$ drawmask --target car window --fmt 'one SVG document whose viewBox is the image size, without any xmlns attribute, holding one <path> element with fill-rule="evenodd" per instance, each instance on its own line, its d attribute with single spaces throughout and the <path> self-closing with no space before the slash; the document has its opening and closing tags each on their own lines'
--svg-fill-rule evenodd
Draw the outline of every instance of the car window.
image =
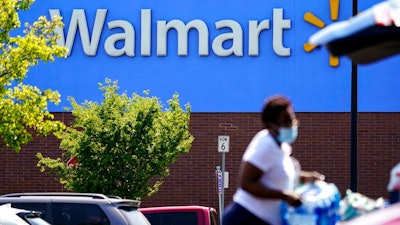
<svg viewBox="0 0 400 225">
<path fill-rule="evenodd" d="M 210 215 L 211 225 L 220 225 L 220 219 L 218 213 L 215 211 L 210 211 Z"/>
<path fill-rule="evenodd" d="M 151 224 L 152 225 L 178 225 L 182 224 L 187 225 L 198 225 L 198 220 L 197 213 L 195 212 L 159 212 L 155 213 L 146 213 L 145 215 Z"/>
<path fill-rule="evenodd" d="M 111 225 L 109 220 L 103 211 L 98 205 L 92 204 L 87 204 L 65 203 L 53 203 L 52 205 L 53 221 L 53 225 L 78 225 L 76 224 L 83 225 Z"/>
<path fill-rule="evenodd" d="M 35 225 L 50 225 L 50 224 L 46 222 L 46 221 L 39 217 L 27 215 L 26 216 L 25 214 L 24 219 L 30 223 L 28 224 Z"/>
<path fill-rule="evenodd" d="M 143 214 L 139 211 L 138 211 L 136 207 L 129 207 L 124 206 L 117 208 L 128 222 L 129 225 L 153 225 L 155 224 L 150 224 L 149 222 Z"/>
<path fill-rule="evenodd" d="M 29 210 L 39 212 L 41 217 L 41 218 L 45 219 L 46 215 L 46 208 L 47 204 L 45 203 L 11 203 L 11 207 L 16 208 Z"/>
</svg>

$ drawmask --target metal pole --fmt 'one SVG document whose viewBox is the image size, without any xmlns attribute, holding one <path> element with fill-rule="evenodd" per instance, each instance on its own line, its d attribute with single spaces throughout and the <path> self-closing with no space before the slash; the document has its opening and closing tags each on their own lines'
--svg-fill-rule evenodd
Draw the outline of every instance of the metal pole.
<svg viewBox="0 0 400 225">
<path fill-rule="evenodd" d="M 224 211 L 224 197 L 225 181 L 225 152 L 223 152 L 222 155 L 222 184 L 221 201 L 220 211 L 221 217 L 221 224 L 222 222 L 222 215 Z"/>
<path fill-rule="evenodd" d="M 351 136 L 350 167 L 350 186 L 352 191 L 356 192 L 357 190 L 357 152 L 357 129 L 358 99 L 358 69 L 357 64 L 352 62 L 351 77 Z M 354 17 L 358 12 L 358 0 L 353 0 L 352 13 Z"/>
<path fill-rule="evenodd" d="M 229 136 L 219 136 L 218 139 L 218 152 L 221 152 L 222 154 L 222 166 L 221 170 L 222 174 L 221 179 L 222 179 L 221 184 L 222 185 L 220 193 L 220 218 L 222 224 L 222 216 L 224 212 L 224 199 L 225 179 L 225 155 L 228 151 L 229 153 L 229 143 L 230 139 Z"/>
<path fill-rule="evenodd" d="M 357 156 L 357 113 L 358 109 L 357 104 L 357 70 L 357 65 L 353 63 L 352 66 L 352 90 L 351 117 L 351 144 L 350 165 L 350 186 L 352 191 L 356 192 L 357 190 Z"/>
<path fill-rule="evenodd" d="M 216 169 L 216 181 L 217 185 L 218 201 L 219 205 L 220 219 L 220 224 L 222 224 L 222 219 L 223 205 L 222 198 L 223 200 L 222 196 L 223 186 L 223 174 L 220 166 L 217 166 Z"/>
</svg>

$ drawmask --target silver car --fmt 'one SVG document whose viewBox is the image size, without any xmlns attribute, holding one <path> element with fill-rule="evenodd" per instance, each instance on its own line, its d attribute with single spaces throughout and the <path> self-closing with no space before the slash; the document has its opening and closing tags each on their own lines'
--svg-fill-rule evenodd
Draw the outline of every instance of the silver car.
<svg viewBox="0 0 400 225">
<path fill-rule="evenodd" d="M 36 211 L 41 213 L 41 217 L 49 223 L 55 225 L 75 225 L 79 224 L 92 225 L 151 225 L 146 218 L 138 209 L 140 202 L 135 200 L 123 199 L 116 196 L 107 196 L 102 194 L 90 193 L 79 193 L 61 192 L 59 193 L 21 193 L 9 194 L 0 196 L 0 204 L 10 204 L 14 208 L 18 208 Z"/>
</svg>

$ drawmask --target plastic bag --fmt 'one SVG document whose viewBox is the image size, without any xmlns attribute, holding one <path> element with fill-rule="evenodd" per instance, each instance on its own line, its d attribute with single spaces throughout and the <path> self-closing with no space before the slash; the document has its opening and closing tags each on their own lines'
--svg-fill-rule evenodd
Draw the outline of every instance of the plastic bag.
<svg viewBox="0 0 400 225">
<path fill-rule="evenodd" d="M 374 210 L 385 207 L 384 206 L 384 202 L 383 198 L 379 198 L 376 200 L 369 198 L 364 195 L 357 192 L 352 192 L 351 190 L 347 190 L 345 198 L 340 201 L 340 208 L 341 220 L 344 221 L 352 219 L 365 214 Z"/>
</svg>

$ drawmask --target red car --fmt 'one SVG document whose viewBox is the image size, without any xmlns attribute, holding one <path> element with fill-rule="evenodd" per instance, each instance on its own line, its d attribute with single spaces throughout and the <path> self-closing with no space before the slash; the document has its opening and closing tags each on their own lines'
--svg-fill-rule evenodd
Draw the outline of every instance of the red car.
<svg viewBox="0 0 400 225">
<path fill-rule="evenodd" d="M 399 225 L 400 223 L 400 203 L 395 203 L 385 208 L 374 211 L 361 216 L 351 220 L 343 222 L 341 222 L 337 225 Z"/>
<path fill-rule="evenodd" d="M 141 211 L 149 221 L 153 225 L 168 225 L 172 224 L 193 225 L 220 225 L 219 216 L 215 209 L 211 207 L 199 206 L 165 206 L 163 207 L 157 207 L 139 208 L 139 211 Z"/>
</svg>

